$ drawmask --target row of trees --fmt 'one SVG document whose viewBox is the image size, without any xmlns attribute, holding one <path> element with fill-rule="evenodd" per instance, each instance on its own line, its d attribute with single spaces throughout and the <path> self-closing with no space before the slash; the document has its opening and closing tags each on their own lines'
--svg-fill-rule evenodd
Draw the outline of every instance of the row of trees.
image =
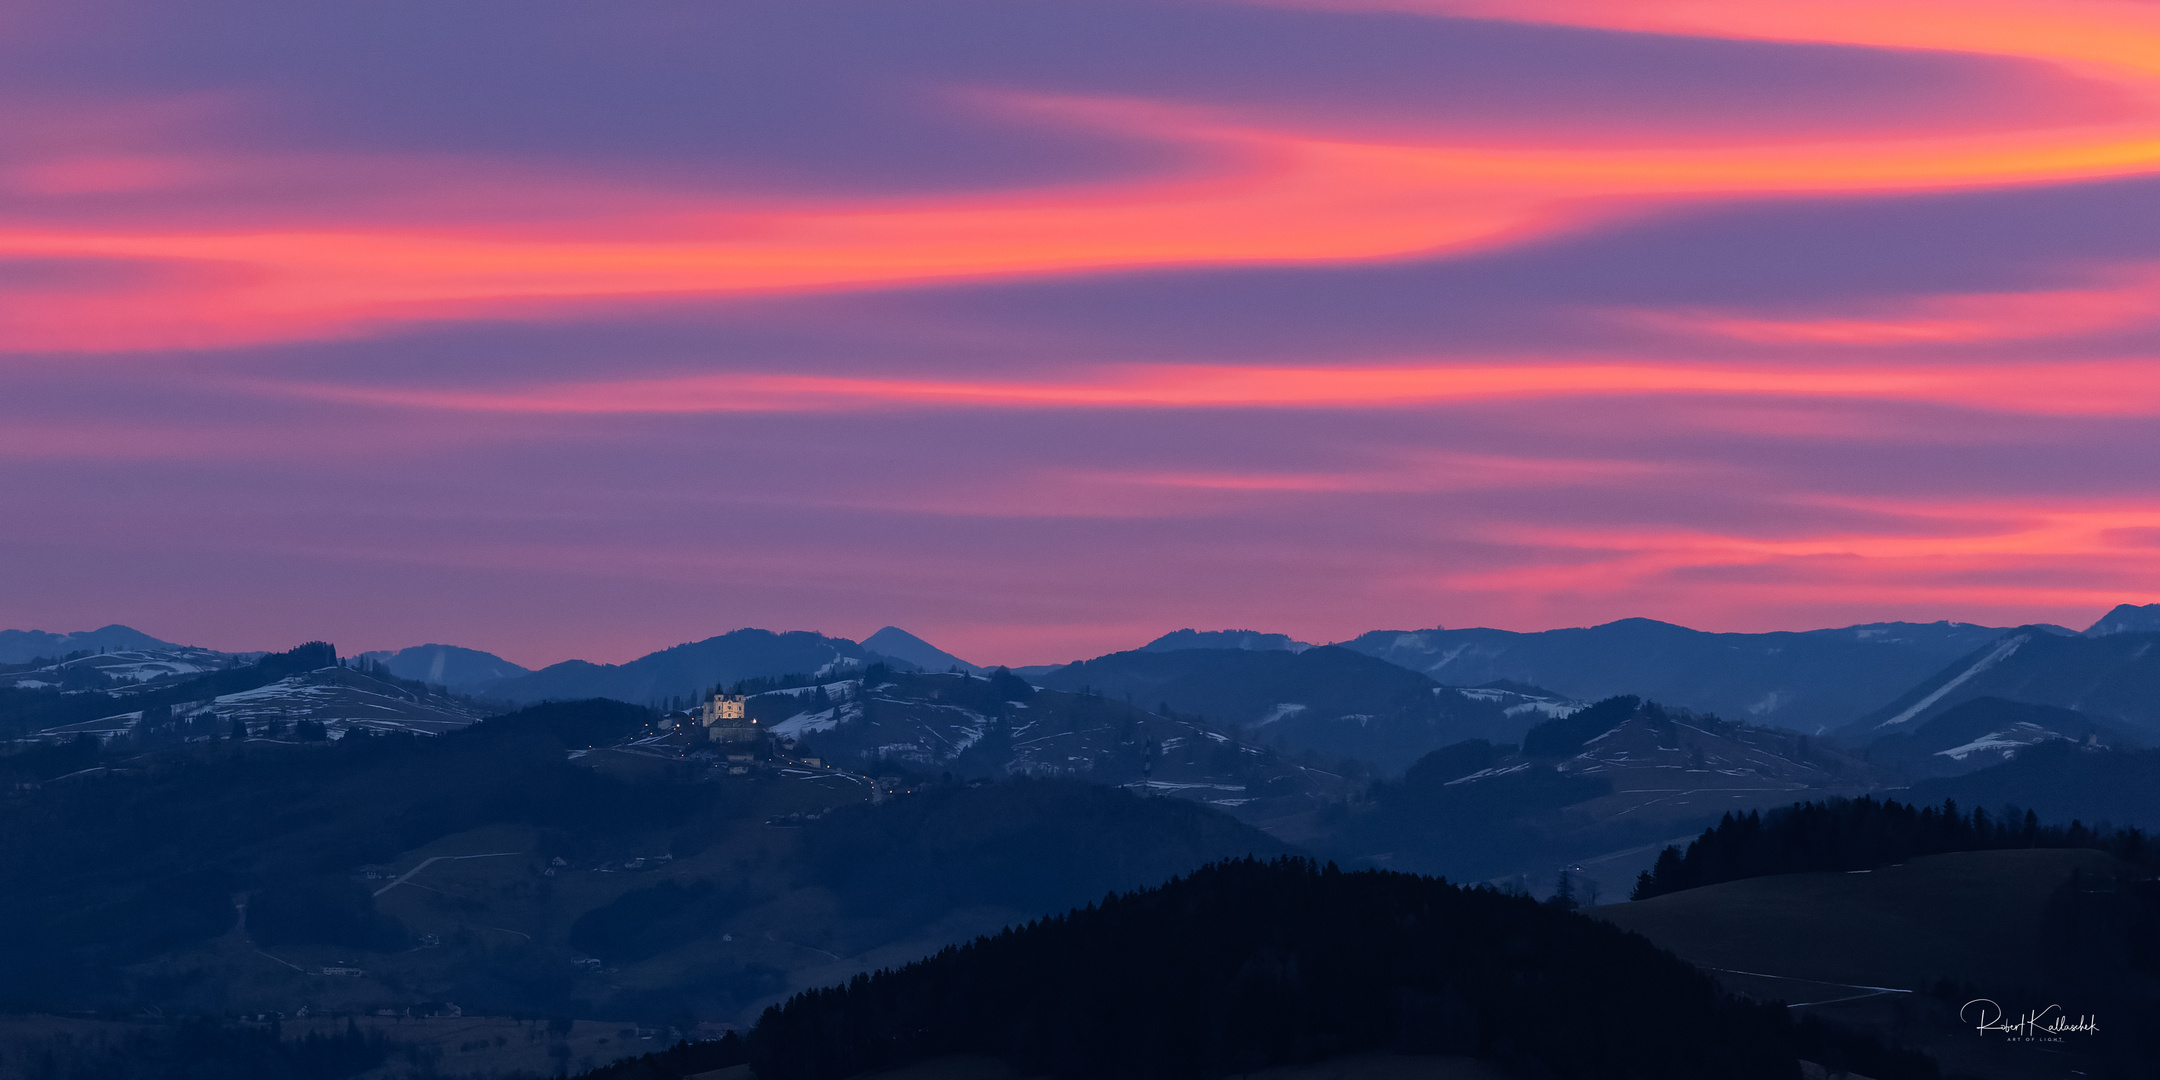
<svg viewBox="0 0 2160 1080">
<path fill-rule="evenodd" d="M 1867 870 L 1921 856 L 1966 851 L 2017 848 L 2091 848 L 2107 850 L 2127 861 L 2148 866 L 2160 865 L 2160 851 L 2140 829 L 2092 828 L 2074 820 L 2067 826 L 2043 826 L 2031 810 L 1992 818 L 1980 807 L 1967 814 L 1948 798 L 1939 808 L 1864 797 L 1803 802 L 1768 813 L 1727 814 L 1682 851 L 1667 846 L 1652 869 L 1641 874 L 1630 898 L 1638 900 L 1705 885 L 1765 875 L 1806 872 Z"/>
</svg>

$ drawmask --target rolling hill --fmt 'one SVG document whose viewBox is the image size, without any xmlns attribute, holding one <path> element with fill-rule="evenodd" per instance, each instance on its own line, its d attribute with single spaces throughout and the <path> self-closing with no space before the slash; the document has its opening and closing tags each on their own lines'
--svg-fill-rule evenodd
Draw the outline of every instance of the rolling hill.
<svg viewBox="0 0 2160 1080">
<path fill-rule="evenodd" d="M 1794 1003 L 1800 1012 L 1890 1031 L 1937 1058 L 1948 1074 L 2020 1080 L 2074 1076 L 2147 1076 L 2152 1048 L 2138 1020 L 2110 1022 L 2108 1016 L 2140 1016 L 2150 1005 L 2064 967 L 2079 938 L 2050 913 L 2061 912 L 2075 873 L 2108 882 L 2120 867 L 2108 853 L 2086 849 L 2026 849 L 1960 852 L 1922 857 L 1869 871 L 1786 874 L 1732 881 L 1594 909 L 1596 917 L 1641 935 L 1715 975 L 1726 988 L 1761 999 Z M 2013 1014 L 2057 1005 L 2069 1015 L 2100 1015 L 2100 1035 L 2013 1043 L 2000 1037 L 1984 1040 L 1959 1009 L 1974 998 L 1991 998 Z"/>
<path fill-rule="evenodd" d="M 0 733 L 49 743 L 87 736 L 109 740 L 125 736 L 134 741 L 168 742 L 226 736 L 239 723 L 255 735 L 290 734 L 302 720 L 324 726 L 319 733 L 335 739 L 354 726 L 434 735 L 473 723 L 483 712 L 472 703 L 418 682 L 401 679 L 365 659 L 348 666 L 327 642 L 310 642 L 284 652 L 243 657 L 188 648 L 103 653 L 0 677 Z"/>
<path fill-rule="evenodd" d="M 333 665 L 290 675 L 257 687 L 164 705 L 163 710 L 141 709 L 44 729 L 34 737 L 48 740 L 65 739 L 88 733 L 107 740 L 133 734 L 156 734 L 149 730 L 163 723 L 191 736 L 222 736 L 242 725 L 255 736 L 282 737 L 303 721 L 322 725 L 324 738 L 339 739 L 355 728 L 437 735 L 471 725 L 482 713 L 469 703 L 343 667 Z"/>
<path fill-rule="evenodd" d="M 744 776 L 696 759 L 583 752 L 582 743 L 634 735 L 652 717 L 648 710 L 604 701 L 540 706 L 429 739 L 363 734 L 328 743 L 206 741 L 119 755 L 81 744 L 42 747 L 5 758 L 0 850 L 14 871 L 0 884 L 0 914 L 15 931 L 0 942 L 0 1000 L 13 1009 L 160 1008 L 173 1012 L 368 1011 L 452 1000 L 477 1013 L 629 1017 L 688 1029 L 701 1019 L 746 1024 L 763 1004 L 792 990 L 907 961 L 948 944 L 1235 856 L 1282 854 L 1287 845 L 1202 804 L 1063 780 L 925 784 L 875 802 L 865 778 L 836 771 L 760 767 Z"/>
<path fill-rule="evenodd" d="M 2058 741 L 2027 748 L 2011 760 L 1959 776 L 1931 779 L 1914 784 L 1910 792 L 1913 799 L 1932 803 L 1951 797 L 1963 805 L 1994 808 L 2008 805 L 2032 810 L 2050 821 L 2078 820 L 2090 825 L 2105 823 L 2160 832 L 2160 751 L 2112 749 Z"/>
<path fill-rule="evenodd" d="M 1036 678 L 1041 686 L 1071 691 L 1086 690 L 1176 714 L 1191 714 L 1289 752 L 1310 751 L 1330 759 L 1355 759 L 1392 773 L 1434 749 L 1473 737 L 1512 741 L 1536 723 L 1581 704 L 1526 686 L 1444 687 L 1419 674 L 1346 649 L 1323 647 L 1303 650 L 1201 648 L 1118 653 L 1062 667 Z"/>
<path fill-rule="evenodd" d="M 181 646 L 162 646 L 154 648 L 112 650 L 24 669 L 0 676 L 0 684 L 28 690 L 51 689 L 77 692 L 91 690 L 145 691 L 170 687 L 210 672 L 243 666 L 243 659 L 232 654 Z"/>
<path fill-rule="evenodd" d="M 173 643 L 164 641 L 126 626 L 114 624 L 95 630 L 61 634 L 34 630 L 0 630 L 0 664 L 19 664 L 38 659 L 56 660 L 73 653 L 128 650 L 153 652 L 181 648 Z"/>
<path fill-rule="evenodd" d="M 1329 849 L 1348 861 L 1475 880 L 1549 864 L 1553 869 L 1614 851 L 1640 847 L 1644 864 L 1675 832 L 1700 828 L 1728 811 L 1784 804 L 1812 794 L 1867 791 L 1879 775 L 1857 757 L 1829 744 L 1790 732 L 1724 721 L 1619 696 L 1530 729 L 1521 746 L 1472 741 L 1437 750 L 1412 765 L 1400 779 L 1375 786 L 1371 798 L 1339 812 Z M 1624 891 L 1634 872 L 1618 865 L 1588 874 L 1607 895 Z"/>
<path fill-rule="evenodd" d="M 1868 760 L 1912 779 L 1963 774 L 2010 760 L 2038 743 L 2055 741 L 2102 746 L 2122 746 L 2133 741 L 2077 710 L 1989 697 L 1967 699 L 1936 714 L 1909 731 L 1901 731 L 1878 738 L 1864 752 Z"/>
<path fill-rule="evenodd" d="M 1039 689 L 1003 671 L 985 677 L 962 674 L 899 672 L 877 665 L 860 678 L 772 690 L 749 697 L 746 710 L 776 737 L 798 741 L 796 751 L 866 773 L 893 772 L 971 780 L 1022 776 L 1071 778 L 1207 803 L 1249 822 L 1290 823 L 1350 794 L 1354 782 L 1338 773 L 1314 768 L 1183 715 L 1160 715 L 1097 693 Z"/>
<path fill-rule="evenodd" d="M 2048 898 L 2076 870 L 2097 874 L 2115 869 L 2113 856 L 2089 848 L 1960 852 L 1929 856 L 1867 872 L 1821 872 L 1753 877 L 1595 909 L 1598 917 L 1639 933 L 1706 968 L 1762 973 L 1829 984 L 1862 984 L 1919 990 L 1946 976 L 1956 982 L 2015 984 L 2034 981 L 2044 973 L 2047 945 L 2038 931 Z M 1986 950 L 1971 947 L 1978 939 L 1991 942 Z"/>
</svg>

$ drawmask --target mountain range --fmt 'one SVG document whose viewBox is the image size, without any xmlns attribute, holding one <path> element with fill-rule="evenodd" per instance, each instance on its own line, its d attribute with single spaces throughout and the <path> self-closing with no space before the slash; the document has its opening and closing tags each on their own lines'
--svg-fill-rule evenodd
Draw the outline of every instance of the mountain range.
<svg viewBox="0 0 2160 1080">
<path fill-rule="evenodd" d="M 1478 688 L 1444 687 L 1423 674 L 1341 647 L 1329 646 L 1301 650 L 1196 647 L 1116 653 L 1055 669 L 1034 678 L 1041 686 L 1072 691 L 1087 690 L 1133 702 L 1166 715 L 1193 714 L 1247 733 L 1249 737 L 1288 751 L 1310 750 L 1329 758 L 1356 758 L 1393 773 L 1436 748 L 1475 737 L 1515 742 L 1533 724 L 1582 705 L 1531 686 L 1501 683 Z"/>
<path fill-rule="evenodd" d="M 1492 629 L 1376 631 L 1342 643 L 1342 647 L 1381 658 L 1447 683 L 1473 686 L 1500 678 L 1534 684 L 1576 699 L 1593 700 L 1617 694 L 1632 694 L 1738 719 L 1818 733 L 1849 722 L 1938 671 L 1942 666 L 2002 636 L 2002 629 L 1958 623 L 1882 623 L 1804 632 L 1709 633 L 1647 619 L 1626 619 L 1593 627 L 1520 633 Z"/>
<path fill-rule="evenodd" d="M 1968 647 L 1847 717 L 1842 740 L 1635 692 L 1590 700 L 1517 679 L 1456 684 L 1371 652 L 1248 631 L 1181 631 L 1144 646 L 1022 676 L 977 667 L 895 627 L 861 641 L 744 629 L 618 665 L 564 664 L 533 672 L 482 652 L 437 644 L 339 660 L 323 641 L 254 658 L 167 645 L 0 666 L 0 711 L 15 751 L 0 758 L 0 811 L 20 872 L 0 883 L 0 916 L 23 931 L 0 943 L 0 992 L 39 1008 L 374 1014 L 458 1001 L 467 1014 L 603 1016 L 693 1029 L 700 1020 L 745 1023 L 795 991 L 833 985 L 1231 855 L 1300 852 L 1349 876 L 1380 868 L 1486 884 L 1467 893 L 1538 919 L 1559 918 L 1569 896 L 1617 899 L 1673 838 L 1798 800 L 1864 793 L 2137 826 L 2160 823 L 2160 751 L 2139 750 L 2155 635 L 2114 614 L 2102 632 L 1907 626 L 1733 639 L 1656 624 L 1589 628 L 1501 649 L 1564 659 L 1581 640 L 1670 642 L 1660 661 L 1669 686 L 1728 687 L 1818 670 L 1840 650 Z M 719 745 L 666 706 L 720 684 L 747 695 L 746 715 L 768 737 Z M 562 700 L 511 710 L 506 695 L 568 696 L 596 688 L 630 700 Z M 461 1035 L 446 1063 L 477 1076 L 484 1040 Z M 1404 645 L 1454 679 L 1490 673 Z M 1548 907 L 1504 895 L 1571 881 Z M 1575 653 L 1562 677 L 1599 675 L 1596 657 Z M 1433 879 L 1371 875 L 1405 889 Z M 618 1051 L 643 1048 L 611 1024 Z M 1405 996 L 1413 1010 L 1458 1008 Z"/>
<path fill-rule="evenodd" d="M 362 655 L 380 661 L 399 676 L 442 686 L 456 692 L 508 703 L 605 697 L 644 704 L 691 699 L 718 687 L 748 679 L 800 674 L 835 675 L 883 661 L 904 670 L 946 671 L 955 669 L 978 675 L 985 671 L 899 628 L 888 626 L 860 642 L 803 631 L 778 633 L 751 628 L 676 646 L 615 666 L 573 659 L 533 671 L 486 652 L 437 644 Z"/>
<path fill-rule="evenodd" d="M 2160 739 L 2160 654 L 2152 653 L 2160 606 L 2125 604 L 2080 633 L 2048 624 L 2006 629 L 1959 623 L 1879 623 L 1833 629 L 1755 634 L 1708 633 L 1643 618 L 1530 634 L 1488 629 L 1374 631 L 1328 647 L 1261 630 L 1176 630 L 1134 649 L 1064 665 L 1015 669 L 1038 686 L 1118 697 L 1165 716 L 1189 716 L 1285 752 L 1357 759 L 1392 773 L 1432 749 L 1469 738 L 1515 742 L 1531 724 L 1588 701 L 1623 694 L 1720 717 L 1834 737 L 1857 747 L 1888 738 L 1872 757 L 1918 777 L 1970 770 L 2044 738 L 2131 744 Z M 613 665 L 570 660 L 534 671 L 484 651 L 440 643 L 361 655 L 389 675 L 499 705 L 604 697 L 644 705 L 684 707 L 703 693 L 749 680 L 804 676 L 831 681 L 850 678 L 881 662 L 894 671 L 987 671 L 898 627 L 886 626 L 860 642 L 813 632 L 742 629 Z M 1 675 L 23 692 L 159 686 L 258 657 L 179 647 L 117 624 L 77 634 L 0 631 L 0 655 L 90 653 L 66 663 Z M 1992 706 L 1937 724 L 1943 713 L 1983 697 L 2031 707 L 2015 718 Z"/>
<path fill-rule="evenodd" d="M 476 692 L 484 696 L 513 703 L 602 697 L 642 704 L 694 698 L 720 685 L 752 678 L 796 674 L 831 675 L 869 666 L 876 658 L 863 646 L 851 640 L 805 631 L 774 632 L 747 628 L 701 641 L 678 645 L 617 666 L 571 660 L 497 682 Z"/>
</svg>

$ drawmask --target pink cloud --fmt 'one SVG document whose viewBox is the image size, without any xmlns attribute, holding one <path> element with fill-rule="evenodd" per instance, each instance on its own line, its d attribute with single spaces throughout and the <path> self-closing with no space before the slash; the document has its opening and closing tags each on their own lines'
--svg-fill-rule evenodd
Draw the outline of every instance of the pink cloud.
<svg viewBox="0 0 2160 1080">
<path fill-rule="evenodd" d="M 1240 367 L 1160 364 L 1108 366 L 1065 379 L 1010 380 L 729 373 L 477 390 L 454 390 L 257 381 L 248 388 L 267 395 L 366 405 L 481 413 L 578 414 L 717 414 L 779 412 L 843 412 L 870 409 L 1339 409 L 1398 408 L 1503 398 L 1583 398 L 1682 395 L 1915 402 L 2040 415 L 2147 416 L 2160 412 L 2160 360 L 2125 360 L 1986 364 L 1665 365 L 1642 361 L 1298 367 Z"/>
<path fill-rule="evenodd" d="M 1714 310 L 1619 312 L 1618 319 L 1656 328 L 1754 342 L 1825 345 L 1897 345 L 2018 341 L 2082 335 L 2149 324 L 2160 317 L 2160 267 L 2145 264 L 2104 269 L 2098 276 L 2104 279 L 2088 287 L 1916 297 L 1898 302 L 1875 302 L 1862 311 L 1820 311 L 1789 317 Z"/>
<path fill-rule="evenodd" d="M 752 188 L 625 184 L 620 177 L 509 162 L 251 149 L 180 153 L 154 126 L 124 117 L 109 124 L 112 145 L 88 147 L 48 134 L 8 171 L 20 196 L 158 191 L 178 202 L 167 225 L 150 226 L 123 206 L 0 218 L 0 258 L 129 260 L 216 269 L 182 285 L 156 278 L 126 292 L 85 295 L 104 314 L 0 304 L 15 349 L 152 349 L 346 336 L 399 322 L 512 314 L 537 304 L 837 290 L 1151 267 L 1359 261 L 1476 250 L 1525 241 L 1676 201 L 1749 196 L 1937 190 L 2131 175 L 2160 167 L 2160 107 L 2089 121 L 1987 131 L 1780 135 L 1677 147 L 1647 133 L 1638 145 L 1579 146 L 1522 133 L 1506 139 L 1337 132 L 1163 100 L 1010 91 L 977 94 L 1049 128 L 1098 132 L 1184 150 L 1180 169 L 1069 185 L 920 196 L 785 196 Z M 272 197 L 251 220 L 235 196 L 265 188 L 263 177 L 315 198 Z M 2160 100 L 2153 72 L 2108 68 L 2141 102 Z M 216 220 L 194 221 L 190 205 L 229 206 Z"/>
</svg>

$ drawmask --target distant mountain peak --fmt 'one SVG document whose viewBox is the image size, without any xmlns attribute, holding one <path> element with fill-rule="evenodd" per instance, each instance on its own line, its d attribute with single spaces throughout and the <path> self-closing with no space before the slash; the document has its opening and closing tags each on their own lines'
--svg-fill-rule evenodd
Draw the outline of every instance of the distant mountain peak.
<svg viewBox="0 0 2160 1080">
<path fill-rule="evenodd" d="M 1311 644 L 1296 640 L 1279 633 L 1268 633 L 1245 629 L 1230 629 L 1202 632 L 1189 627 L 1163 635 L 1143 646 L 1139 651 L 1162 652 L 1196 649 L 1235 649 L 1251 651 L 1284 651 L 1298 654 L 1315 647 Z"/>
<path fill-rule="evenodd" d="M 829 673 L 870 664 L 869 651 L 854 641 L 809 631 L 772 631 L 756 628 L 743 628 L 700 641 L 684 643 L 617 665 L 571 660 L 501 681 L 485 691 L 490 698 L 515 703 L 602 697 L 639 704 L 659 704 L 673 698 L 695 697 L 719 686 L 752 678 L 767 678 L 796 674 Z"/>
<path fill-rule="evenodd" d="M 941 672 L 956 666 L 971 673 L 985 670 L 937 647 L 922 638 L 896 626 L 887 625 L 860 642 L 863 648 L 883 656 L 904 661 L 928 671 Z"/>
<path fill-rule="evenodd" d="M 2145 633 L 2160 632 L 2160 603 L 2137 605 L 2125 603 L 2117 606 L 2083 632 L 2085 636 L 2096 637 L 2121 633 Z"/>
<path fill-rule="evenodd" d="M 433 685 L 445 686 L 459 693 L 482 694 L 504 680 L 531 674 L 528 669 L 490 653 L 452 645 L 431 643 L 393 651 L 382 651 L 362 654 L 362 658 L 381 663 L 394 675 Z"/>
</svg>

